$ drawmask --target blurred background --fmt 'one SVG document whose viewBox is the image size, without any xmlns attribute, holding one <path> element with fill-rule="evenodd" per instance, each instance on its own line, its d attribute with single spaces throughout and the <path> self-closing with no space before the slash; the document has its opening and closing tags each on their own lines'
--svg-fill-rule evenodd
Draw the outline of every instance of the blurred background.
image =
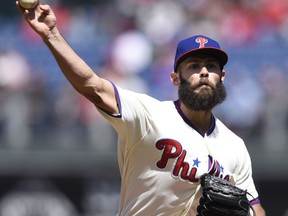
<svg viewBox="0 0 288 216">
<path fill-rule="evenodd" d="M 288 0 L 196 0 L 47 0 L 42 3 L 49 3 L 58 17 L 58 25 L 66 39 L 80 56 L 100 75 L 125 88 L 151 95 L 160 100 L 177 100 L 177 92 L 170 82 L 169 75 L 172 70 L 176 44 L 181 39 L 196 34 L 204 34 L 218 40 L 229 55 L 229 62 L 226 67 L 227 75 L 225 82 L 229 98 L 215 111 L 215 115 L 245 140 L 252 159 L 255 183 L 267 215 L 288 216 L 288 204 L 285 196 L 288 192 L 288 90 Z M 89 102 L 75 91 L 65 79 L 52 56 L 39 37 L 32 32 L 18 12 L 12 0 L 3 0 L 0 10 L 0 195 L 0 216 L 105 216 L 116 215 L 117 211 L 120 182 L 116 153 L 116 134 Z"/>
</svg>

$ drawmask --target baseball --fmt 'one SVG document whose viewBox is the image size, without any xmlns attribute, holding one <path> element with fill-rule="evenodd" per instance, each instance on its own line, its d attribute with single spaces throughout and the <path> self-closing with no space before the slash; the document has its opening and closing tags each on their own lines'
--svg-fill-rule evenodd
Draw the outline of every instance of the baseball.
<svg viewBox="0 0 288 216">
<path fill-rule="evenodd" d="M 30 9 L 35 7 L 38 3 L 38 0 L 19 0 L 19 2 L 20 6 L 26 9 Z"/>
</svg>

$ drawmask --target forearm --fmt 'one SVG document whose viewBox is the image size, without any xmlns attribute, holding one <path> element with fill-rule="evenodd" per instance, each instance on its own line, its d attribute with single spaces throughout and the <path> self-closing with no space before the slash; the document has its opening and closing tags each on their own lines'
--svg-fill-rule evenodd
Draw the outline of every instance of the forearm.
<svg viewBox="0 0 288 216">
<path fill-rule="evenodd" d="M 257 204 L 252 207 L 256 216 L 266 216 L 266 215 L 265 211 L 261 205 L 262 204 Z"/>
<path fill-rule="evenodd" d="M 101 88 L 101 80 L 92 70 L 74 51 L 71 47 L 61 35 L 57 29 L 55 28 L 47 38 L 43 38 L 43 40 L 48 47 L 52 53 L 58 64 L 63 73 L 66 77 L 69 80 L 76 90 L 85 96 L 88 96 L 98 91 L 97 88 Z"/>
<path fill-rule="evenodd" d="M 29 10 L 24 9 L 20 6 L 18 1 L 15 2 L 18 8 L 22 13 L 28 23 L 31 27 L 43 40 L 51 51 L 55 58 L 59 66 L 64 74 L 74 87 L 83 95 L 88 96 L 98 92 L 104 92 L 108 89 L 101 91 L 102 85 L 104 81 L 95 74 L 92 70 L 73 50 L 61 35 L 57 28 L 57 20 L 55 15 L 49 5 L 45 5 L 39 4 L 33 8 Z"/>
<path fill-rule="evenodd" d="M 96 75 L 92 70 L 74 51 L 61 35 L 57 28 L 57 20 L 55 15 L 49 5 L 45 5 L 39 4 L 35 7 L 33 9 L 27 10 L 21 7 L 17 0 L 16 4 L 18 8 L 22 13 L 28 23 L 31 27 L 43 40 L 52 53 L 62 71 L 66 77 L 78 92 L 82 94 L 97 106 L 111 113 L 117 113 L 119 112 L 113 86 L 110 82 Z"/>
<path fill-rule="evenodd" d="M 110 82 L 96 75 L 92 70 L 74 51 L 71 47 L 61 35 L 56 27 L 47 38 L 43 40 L 50 50 L 55 58 L 57 62 L 63 73 L 77 91 L 88 99 L 97 106 L 109 112 L 114 113 L 118 113 L 118 107 L 115 99 L 114 90 Z"/>
</svg>

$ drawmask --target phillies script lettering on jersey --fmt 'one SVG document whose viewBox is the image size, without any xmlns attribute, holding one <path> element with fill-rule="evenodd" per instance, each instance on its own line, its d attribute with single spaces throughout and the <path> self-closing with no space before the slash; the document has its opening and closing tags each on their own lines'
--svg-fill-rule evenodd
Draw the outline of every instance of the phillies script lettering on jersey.
<svg viewBox="0 0 288 216">
<path fill-rule="evenodd" d="M 182 146 L 178 141 L 171 139 L 162 139 L 156 142 L 156 148 L 163 151 L 161 159 L 156 164 L 158 168 L 163 169 L 167 166 L 168 161 L 171 159 L 176 159 L 173 170 L 172 172 L 173 176 L 178 176 L 182 179 L 191 182 L 197 182 L 200 180 L 196 176 L 198 170 L 197 165 L 195 166 L 190 167 L 190 166 L 189 162 L 185 161 L 187 152 L 186 150 L 183 150 Z M 224 169 L 217 160 L 214 160 L 212 156 L 208 154 L 208 163 L 207 172 L 212 175 L 222 178 L 223 178 L 229 181 L 232 178 L 228 175 L 227 174 L 224 178 L 223 171 Z M 200 161 L 197 162 L 200 163 Z M 195 160 L 194 163 L 195 165 Z"/>
</svg>

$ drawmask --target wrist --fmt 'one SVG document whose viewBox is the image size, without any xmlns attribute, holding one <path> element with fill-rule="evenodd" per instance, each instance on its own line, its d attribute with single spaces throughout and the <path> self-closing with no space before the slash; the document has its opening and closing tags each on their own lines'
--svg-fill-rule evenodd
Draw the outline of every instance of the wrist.
<svg viewBox="0 0 288 216">
<path fill-rule="evenodd" d="M 54 28 L 50 30 L 48 34 L 42 37 L 42 39 L 47 45 L 53 43 L 53 41 L 56 41 L 60 39 L 61 37 L 61 35 L 58 29 L 56 28 L 58 27 L 54 27 Z"/>
</svg>

